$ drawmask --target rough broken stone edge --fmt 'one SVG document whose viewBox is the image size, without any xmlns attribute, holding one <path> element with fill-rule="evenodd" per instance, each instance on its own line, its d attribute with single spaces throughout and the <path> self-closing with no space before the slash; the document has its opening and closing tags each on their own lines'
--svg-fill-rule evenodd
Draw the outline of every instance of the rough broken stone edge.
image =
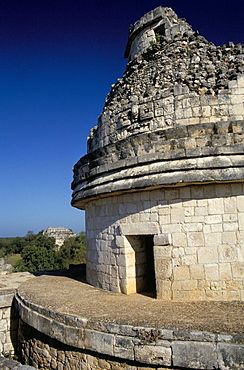
<svg viewBox="0 0 244 370">
<path fill-rule="evenodd" d="M 37 369 L 28 365 L 23 365 L 20 363 L 14 360 L 9 359 L 2 356 L 0 356 L 0 369 L 9 370 L 35 370 Z"/>
<path fill-rule="evenodd" d="M 166 366 L 183 366 L 188 369 L 194 365 L 195 369 L 209 368 L 210 365 L 217 369 L 228 369 L 225 364 L 231 361 L 235 364 L 237 370 L 243 363 L 237 363 L 238 359 L 244 358 L 244 335 L 216 334 L 207 332 L 195 331 L 174 330 L 162 328 L 160 329 L 127 325 L 121 325 L 114 323 L 108 323 L 101 325 L 99 330 L 94 330 L 87 319 L 59 313 L 32 303 L 25 299 L 18 293 L 15 294 L 15 301 L 20 317 L 25 323 L 46 335 L 63 343 L 74 347 L 133 361 L 138 361 L 144 364 Z M 202 354 L 202 362 L 198 364 L 195 360 L 194 357 L 198 352 Z M 223 358 L 223 351 L 228 345 L 228 358 Z M 183 348 L 189 348 L 182 360 L 182 348 Z M 165 358 L 159 355 L 163 351 L 165 354 Z M 147 357 L 144 351 L 149 352 Z"/>
</svg>

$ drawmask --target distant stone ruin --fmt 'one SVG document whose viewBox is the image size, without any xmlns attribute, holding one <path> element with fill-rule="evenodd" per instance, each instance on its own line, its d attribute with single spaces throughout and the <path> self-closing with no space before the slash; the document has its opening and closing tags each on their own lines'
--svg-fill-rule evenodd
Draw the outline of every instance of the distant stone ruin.
<svg viewBox="0 0 244 370">
<path fill-rule="evenodd" d="M 55 238 L 55 242 L 58 247 L 62 246 L 65 240 L 66 240 L 77 235 L 76 233 L 75 233 L 71 230 L 67 228 L 61 227 L 50 227 L 50 226 L 45 230 L 43 231 L 43 235 L 45 235 L 49 237 Z"/>
<path fill-rule="evenodd" d="M 243 143 L 244 111 L 244 45 L 229 43 L 222 46 L 216 46 L 201 36 L 183 19 L 179 19 L 172 9 L 159 7 L 140 18 L 131 29 L 125 55 L 129 60 L 125 74 L 116 82 L 108 96 L 97 126 L 92 129 L 88 141 L 88 153 L 79 160 L 74 168 L 72 206 L 86 210 L 87 280 L 90 284 L 109 290 L 126 294 L 152 291 L 157 298 L 179 301 L 206 300 L 244 300 L 243 278 L 244 274 L 244 147 Z"/>
</svg>

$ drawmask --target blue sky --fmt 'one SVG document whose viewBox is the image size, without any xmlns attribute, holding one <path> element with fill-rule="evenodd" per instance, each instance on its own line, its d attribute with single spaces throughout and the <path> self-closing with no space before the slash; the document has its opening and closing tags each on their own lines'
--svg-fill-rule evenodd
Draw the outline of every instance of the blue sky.
<svg viewBox="0 0 244 370">
<path fill-rule="evenodd" d="M 77 233 L 84 230 L 84 212 L 70 206 L 71 195 L 72 167 L 86 152 L 86 141 L 90 128 L 96 125 L 111 85 L 122 76 L 126 66 L 126 61 L 123 57 L 128 35 L 129 26 L 147 12 L 160 5 L 171 7 L 206 38 L 218 45 L 231 41 L 244 43 L 244 0 L 169 0 L 165 1 L 143 0 L 92 1 L 72 0 L 0 0 L 0 184 L 0 237 L 24 236 L 29 229 L 35 233 L 50 226 L 62 226 L 70 228 Z"/>
</svg>

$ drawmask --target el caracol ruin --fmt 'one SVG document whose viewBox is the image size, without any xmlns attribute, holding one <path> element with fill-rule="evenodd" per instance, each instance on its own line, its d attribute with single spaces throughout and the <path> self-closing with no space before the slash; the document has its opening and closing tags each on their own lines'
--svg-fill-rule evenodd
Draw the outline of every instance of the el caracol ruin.
<svg viewBox="0 0 244 370">
<path fill-rule="evenodd" d="M 159 7 L 145 15 L 131 27 L 125 55 L 129 60 L 125 74 L 112 87 L 97 125 L 90 131 L 87 154 L 76 163 L 74 170 L 72 205 L 86 212 L 87 260 L 87 281 L 94 286 L 115 292 L 121 292 L 126 294 L 150 291 L 159 299 L 178 301 L 219 300 L 223 301 L 244 300 L 243 280 L 244 274 L 244 159 L 243 155 L 244 99 L 244 45 L 230 42 L 222 46 L 216 46 L 194 31 L 184 19 L 179 19 L 171 8 Z"/>
<path fill-rule="evenodd" d="M 131 28 L 125 54 L 129 61 L 124 76 L 116 82 L 107 98 L 104 109 L 88 140 L 88 153 L 74 166 L 72 205 L 86 212 L 87 272 L 85 279 L 83 266 L 74 269 L 42 272 L 36 278 L 30 273 L 3 274 L 0 283 L 0 368 L 8 369 L 81 370 L 202 370 L 244 370 L 243 249 L 244 245 L 244 165 L 243 148 L 244 106 L 244 45 L 230 43 L 217 47 L 193 30 L 185 20 L 181 19 L 169 8 L 158 7 L 146 14 Z M 23 366 L 2 356 L 16 353 Z"/>
</svg>

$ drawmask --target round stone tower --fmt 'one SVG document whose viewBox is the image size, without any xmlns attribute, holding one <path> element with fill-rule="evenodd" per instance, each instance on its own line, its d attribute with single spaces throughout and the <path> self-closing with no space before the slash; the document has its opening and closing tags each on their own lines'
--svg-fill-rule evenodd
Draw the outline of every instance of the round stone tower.
<svg viewBox="0 0 244 370">
<path fill-rule="evenodd" d="M 172 9 L 159 7 L 145 15 L 131 27 L 125 55 L 129 60 L 124 76 L 116 82 L 108 96 L 97 126 L 92 129 L 88 141 L 88 153 L 78 161 L 74 168 L 72 205 L 86 211 L 87 260 L 87 281 L 93 285 L 109 290 L 128 294 L 150 291 L 158 298 L 169 300 L 244 300 L 243 280 L 244 276 L 244 164 L 243 151 L 244 103 L 244 45 L 230 43 L 217 47 L 195 32 L 184 19 L 179 19 Z"/>
</svg>

